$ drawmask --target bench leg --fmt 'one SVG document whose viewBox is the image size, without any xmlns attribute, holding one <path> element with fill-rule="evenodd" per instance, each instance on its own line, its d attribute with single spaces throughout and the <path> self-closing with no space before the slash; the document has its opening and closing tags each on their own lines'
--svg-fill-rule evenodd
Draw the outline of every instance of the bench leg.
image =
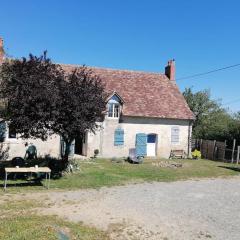
<svg viewBox="0 0 240 240">
<path fill-rule="evenodd" d="M 5 191 L 7 187 L 7 177 L 8 175 L 6 171 L 5 175 L 4 188 Z"/>
<path fill-rule="evenodd" d="M 50 175 L 52 174 L 48 173 L 48 177 L 49 177 L 48 181 L 48 185 L 47 187 L 49 190 L 50 184 Z"/>
<path fill-rule="evenodd" d="M 45 178 L 45 186 L 48 190 L 49 186 L 48 188 L 49 182 L 48 184 L 49 179 L 48 181 L 49 176 L 48 178 L 48 173 L 46 171 Z"/>
</svg>

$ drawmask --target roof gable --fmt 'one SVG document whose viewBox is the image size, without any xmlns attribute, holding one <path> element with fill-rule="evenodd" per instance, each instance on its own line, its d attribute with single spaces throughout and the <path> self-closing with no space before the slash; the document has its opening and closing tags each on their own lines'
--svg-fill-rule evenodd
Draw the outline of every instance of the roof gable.
<svg viewBox="0 0 240 240">
<path fill-rule="evenodd" d="M 113 94 L 108 97 L 107 100 L 108 102 L 112 101 L 113 102 L 117 102 L 123 104 L 124 102 L 120 95 L 115 92 L 113 92 Z"/>
</svg>

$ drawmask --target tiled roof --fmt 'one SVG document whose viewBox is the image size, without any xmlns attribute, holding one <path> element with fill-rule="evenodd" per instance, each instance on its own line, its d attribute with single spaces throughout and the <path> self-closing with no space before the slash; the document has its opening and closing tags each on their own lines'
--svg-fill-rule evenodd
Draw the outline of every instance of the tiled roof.
<svg viewBox="0 0 240 240">
<path fill-rule="evenodd" d="M 111 94 L 115 91 L 120 95 L 124 102 L 122 114 L 126 116 L 152 117 L 174 119 L 194 119 L 193 114 L 189 108 L 183 96 L 174 81 L 170 81 L 164 74 L 141 72 L 137 71 L 119 70 L 93 67 L 91 68 L 96 75 L 98 75 L 105 85 L 108 93 Z M 69 65 L 61 65 L 65 71 L 69 71 L 79 66 Z"/>
</svg>

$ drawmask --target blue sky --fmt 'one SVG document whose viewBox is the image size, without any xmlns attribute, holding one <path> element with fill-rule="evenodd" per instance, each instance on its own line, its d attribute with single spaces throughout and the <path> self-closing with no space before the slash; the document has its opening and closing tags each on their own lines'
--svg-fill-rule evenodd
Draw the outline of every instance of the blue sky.
<svg viewBox="0 0 240 240">
<path fill-rule="evenodd" d="M 177 0 L 166 1 L 156 0 L 90 0 L 86 1 L 76 0 L 43 0 L 39 1 L 29 0 L 20 1 L 16 0 L 2 0 L 0 15 L 0 36 L 4 37 L 6 51 L 10 56 L 17 57 L 25 56 L 29 53 L 39 54 L 46 49 L 53 60 L 59 63 L 80 64 L 95 66 L 157 72 L 163 72 L 167 60 L 174 58 L 176 62 L 176 74 L 178 78 L 234 64 L 240 63 L 240 1 L 194 0 L 181 1 Z M 240 98 L 240 67 L 196 78 L 178 81 L 181 91 L 186 87 L 191 87 L 195 90 L 210 89 L 214 99 L 222 99 L 223 104 Z M 240 111 L 240 100 L 227 106 L 233 111 Z"/>
</svg>

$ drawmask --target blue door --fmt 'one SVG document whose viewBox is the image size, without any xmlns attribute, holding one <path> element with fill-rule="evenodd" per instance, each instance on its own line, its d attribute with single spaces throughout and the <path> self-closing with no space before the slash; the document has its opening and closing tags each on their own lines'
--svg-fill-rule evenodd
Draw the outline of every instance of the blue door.
<svg viewBox="0 0 240 240">
<path fill-rule="evenodd" d="M 136 155 L 137 157 L 142 156 L 146 156 L 147 152 L 147 135 L 143 133 L 140 133 L 136 134 L 136 146 L 135 144 L 136 150 Z"/>
</svg>

